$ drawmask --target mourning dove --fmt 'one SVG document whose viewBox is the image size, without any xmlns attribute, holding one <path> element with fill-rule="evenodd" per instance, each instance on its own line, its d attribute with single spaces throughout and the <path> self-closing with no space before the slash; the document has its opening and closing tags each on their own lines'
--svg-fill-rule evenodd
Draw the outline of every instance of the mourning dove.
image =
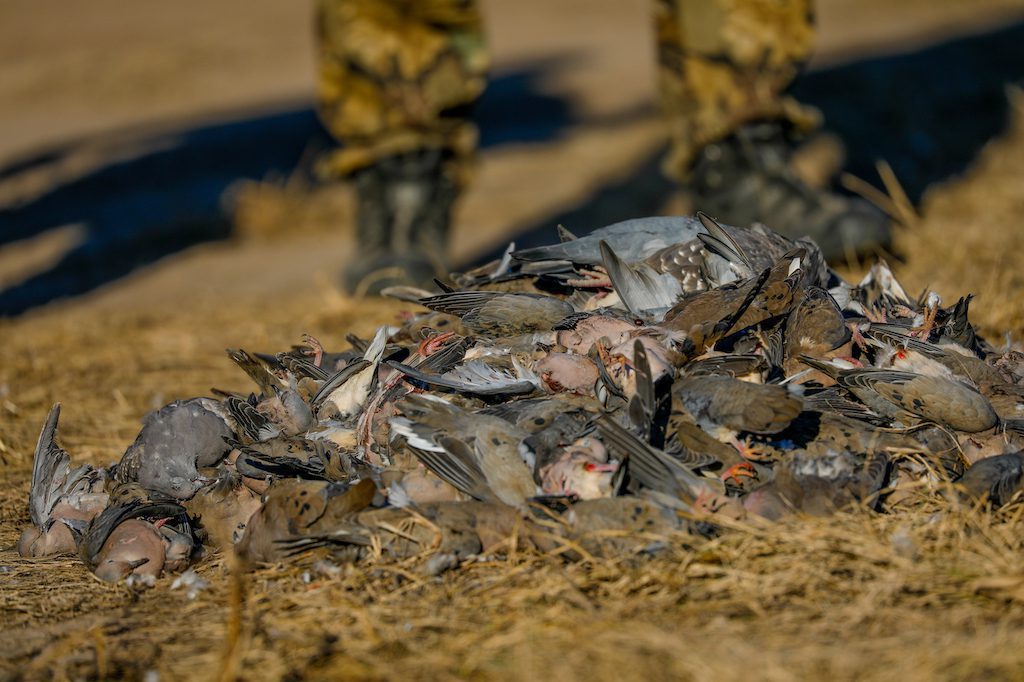
<svg viewBox="0 0 1024 682">
<path fill-rule="evenodd" d="M 799 356 L 804 354 L 816 357 L 828 357 L 832 354 L 849 355 L 852 335 L 838 306 L 832 297 L 824 290 L 815 286 L 807 288 L 787 318 L 784 329 L 785 349 L 783 369 L 786 375 L 791 375 L 802 369 Z"/>
<path fill-rule="evenodd" d="M 160 533 L 160 528 L 154 521 L 162 525 L 169 519 L 183 515 L 186 510 L 179 505 L 169 502 L 152 502 L 144 503 L 133 500 L 126 503 L 115 503 L 103 510 L 82 532 L 78 552 L 84 563 L 99 579 L 114 583 L 134 573 L 158 578 L 163 571 L 172 542 Z"/>
<path fill-rule="evenodd" d="M 567 302 L 552 296 L 538 294 L 477 291 L 454 291 L 422 299 L 421 304 L 433 310 L 444 312 L 458 316 L 465 327 L 475 333 L 490 338 L 514 337 L 529 334 L 550 332 L 556 324 L 575 312 L 574 307 Z"/>
<path fill-rule="evenodd" d="M 540 492 L 532 474 L 532 464 L 524 460 L 521 445 L 527 434 L 508 422 L 497 417 L 467 412 L 439 398 L 425 395 L 407 397 L 402 406 L 403 416 L 391 420 L 393 431 L 405 438 L 411 451 L 434 473 L 464 493 L 480 501 L 499 502 L 521 508 L 525 507 L 527 500 Z"/>
<path fill-rule="evenodd" d="M 598 367 L 586 356 L 573 353 L 556 353 L 552 352 L 545 355 L 534 363 L 533 369 L 540 378 L 543 385 L 548 391 L 556 393 L 563 391 L 582 395 L 593 395 L 594 387 L 599 377 Z"/>
<path fill-rule="evenodd" d="M 339 469 L 331 465 L 342 457 L 339 447 L 329 441 L 311 439 L 297 436 L 289 437 L 281 436 L 264 441 L 247 445 L 232 443 L 240 453 L 234 465 L 241 475 L 253 478 L 278 477 L 300 477 L 310 479 L 339 480 Z"/>
<path fill-rule="evenodd" d="M 975 356 L 967 348 L 959 346 L 954 349 L 949 345 L 941 346 L 910 336 L 909 330 L 893 325 L 871 323 L 864 331 L 864 335 L 882 344 L 887 353 L 881 366 L 887 365 L 897 370 L 955 378 L 979 386 L 1007 383 L 998 369 Z"/>
<path fill-rule="evenodd" d="M 184 503 L 187 512 L 198 524 L 200 531 L 204 531 L 208 539 L 215 547 L 223 549 L 231 547 L 241 539 L 249 519 L 261 505 L 260 498 L 244 485 L 239 475 L 229 470 L 222 470 L 214 483 L 199 490 L 197 494 Z"/>
<path fill-rule="evenodd" d="M 543 398 L 520 400 L 486 408 L 481 412 L 505 419 L 529 434 L 523 441 L 523 446 L 531 452 L 535 459 L 534 467 L 538 472 L 562 456 L 562 447 L 573 442 L 593 429 L 593 419 L 600 410 L 599 402 L 591 397 L 559 392 Z"/>
<path fill-rule="evenodd" d="M 630 478 L 641 487 L 659 495 L 656 499 L 667 505 L 692 513 L 720 513 L 732 517 L 742 517 L 742 510 L 734 499 L 726 497 L 724 485 L 719 481 L 696 475 L 667 454 L 641 441 L 611 419 L 603 418 L 598 423 L 602 439 L 617 454 L 622 457 Z"/>
<path fill-rule="evenodd" d="M 24 530 L 16 545 L 19 555 L 26 557 L 41 557 L 64 553 L 74 553 L 76 549 L 75 539 L 68 527 L 62 520 L 72 520 L 86 524 L 106 506 L 109 496 L 104 492 L 105 472 L 86 464 L 72 469 L 69 454 L 57 444 L 57 430 L 60 413 L 60 402 L 52 407 L 42 428 L 34 453 L 33 470 L 29 499 L 30 526 Z"/>
<path fill-rule="evenodd" d="M 448 554 L 463 558 L 483 552 L 512 549 L 513 545 L 523 548 L 543 547 L 550 550 L 558 544 L 544 538 L 552 534 L 525 517 L 514 508 L 506 505 L 476 501 L 428 503 L 411 508 L 396 508 L 370 509 L 353 515 L 318 533 L 288 538 L 277 543 L 282 554 L 293 555 L 323 548 L 331 552 L 335 558 L 352 561 L 377 551 L 390 559 L 401 559 L 430 552 Z"/>
<path fill-rule="evenodd" d="M 957 303 L 947 313 L 946 318 L 939 331 L 939 343 L 951 343 L 967 350 L 979 358 L 989 354 L 990 348 L 977 334 L 968 317 L 970 303 L 974 296 L 968 295 L 958 299 Z"/>
<path fill-rule="evenodd" d="M 670 540 L 673 535 L 686 530 L 686 521 L 674 510 L 648 499 L 632 497 L 607 497 L 576 503 L 562 515 L 566 523 L 560 533 L 593 556 L 601 557 L 619 557 L 639 553 L 647 548 Z M 582 558 L 575 550 L 571 549 L 566 553 L 568 559 Z"/>
<path fill-rule="evenodd" d="M 679 404 L 704 430 L 722 440 L 732 438 L 737 431 L 759 434 L 775 434 L 786 428 L 803 409 L 803 402 L 799 395 L 782 386 L 755 384 L 721 376 L 691 376 L 678 379 L 673 386 L 673 397 Z"/>
<path fill-rule="evenodd" d="M 636 322 L 605 314 L 587 314 L 567 318 L 555 326 L 556 332 L 555 343 L 570 352 L 582 355 L 587 355 L 596 342 L 604 338 L 609 346 L 617 346 L 629 340 L 637 329 Z"/>
<path fill-rule="evenodd" d="M 993 366 L 1000 374 L 1007 383 L 1018 384 L 1024 382 L 1024 352 L 1011 349 L 993 359 Z"/>
<path fill-rule="evenodd" d="M 305 433 L 315 424 L 313 412 L 310 406 L 297 391 L 289 389 L 277 392 L 274 396 L 263 399 L 257 404 L 255 409 L 277 427 L 283 436 L 294 436 Z"/>
<path fill-rule="evenodd" d="M 875 412 L 897 419 L 905 418 L 908 414 L 945 425 L 956 430 L 972 433 L 992 429 L 999 419 L 987 399 L 975 389 L 961 382 L 941 377 L 874 368 L 846 369 L 803 356 L 803 362 L 833 377 L 840 386 L 849 390 Z"/>
<path fill-rule="evenodd" d="M 605 445 L 594 436 L 584 436 L 564 448 L 557 460 L 539 469 L 544 494 L 569 496 L 585 500 L 612 496 L 612 478 L 618 467 L 618 462 L 611 459 Z"/>
<path fill-rule="evenodd" d="M 723 337 L 777 316 L 788 314 L 794 303 L 794 296 L 801 286 L 802 278 L 800 263 L 806 252 L 801 248 L 786 254 L 773 265 L 756 276 L 685 298 L 667 312 L 661 326 L 667 329 L 682 331 L 691 338 L 698 354 Z"/>
<path fill-rule="evenodd" d="M 383 361 L 388 332 L 386 327 L 380 327 L 376 333 L 373 340 L 367 348 L 362 359 L 355 361 L 338 372 L 325 382 L 312 400 L 318 418 L 322 419 L 329 418 L 347 420 L 357 416 L 369 397 L 377 378 L 379 365 Z"/>
<path fill-rule="evenodd" d="M 262 505 L 249 519 L 241 539 L 236 546 L 239 555 L 249 561 L 261 563 L 278 561 L 286 555 L 278 542 L 284 539 L 300 535 L 313 535 L 325 529 L 333 528 L 349 516 L 369 506 L 376 492 L 376 487 L 372 481 L 366 479 L 350 485 L 317 481 L 283 480 L 275 482 L 270 488 Z"/>
<path fill-rule="evenodd" d="M 510 396 L 534 393 L 541 388 L 539 379 L 531 372 L 525 372 L 523 365 L 514 363 L 510 370 L 479 359 L 470 359 L 445 372 L 439 374 L 426 372 L 420 369 L 401 363 L 389 361 L 388 365 L 410 378 L 436 389 L 447 389 L 464 394 L 470 394 L 484 396 Z"/>
</svg>

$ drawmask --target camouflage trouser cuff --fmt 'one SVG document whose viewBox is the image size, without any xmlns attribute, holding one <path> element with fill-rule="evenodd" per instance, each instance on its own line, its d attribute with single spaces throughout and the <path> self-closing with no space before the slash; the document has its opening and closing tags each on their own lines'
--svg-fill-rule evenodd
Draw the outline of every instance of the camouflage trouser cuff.
<svg viewBox="0 0 1024 682">
<path fill-rule="evenodd" d="M 445 166 L 459 185 L 463 186 L 471 173 L 474 164 L 478 138 L 477 128 L 472 123 L 462 122 L 451 132 L 427 134 L 419 131 L 397 131 L 368 141 L 352 141 L 320 158 L 316 166 L 316 175 L 323 180 L 346 178 L 361 169 L 375 165 L 384 159 L 423 150 L 440 149 L 445 153 Z"/>
</svg>

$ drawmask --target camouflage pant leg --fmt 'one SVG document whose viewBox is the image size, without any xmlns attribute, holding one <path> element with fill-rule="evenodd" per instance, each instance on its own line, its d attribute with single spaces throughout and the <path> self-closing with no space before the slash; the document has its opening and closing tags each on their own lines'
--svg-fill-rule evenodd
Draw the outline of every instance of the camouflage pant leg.
<svg viewBox="0 0 1024 682">
<path fill-rule="evenodd" d="M 655 0 L 655 9 L 661 102 L 671 130 L 672 150 L 664 168 L 675 179 L 685 179 L 695 155 L 705 145 L 727 136 L 740 127 L 755 120 L 784 119 L 805 130 L 818 126 L 820 115 L 815 109 L 801 105 L 783 94 L 810 54 L 814 32 L 811 0 Z"/>
<path fill-rule="evenodd" d="M 465 113 L 485 89 L 488 61 L 479 14 L 473 0 L 319 0 L 317 21 L 319 70 L 317 91 L 318 115 L 341 148 L 325 159 L 320 170 L 327 176 L 340 177 L 390 156 L 425 149 L 443 149 L 456 176 L 462 176 L 476 148 L 477 132 Z"/>
</svg>

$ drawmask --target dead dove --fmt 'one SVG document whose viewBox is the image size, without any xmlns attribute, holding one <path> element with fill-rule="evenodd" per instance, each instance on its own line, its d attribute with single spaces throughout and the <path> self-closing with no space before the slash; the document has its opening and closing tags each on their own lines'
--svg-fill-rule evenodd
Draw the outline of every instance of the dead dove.
<svg viewBox="0 0 1024 682">
<path fill-rule="evenodd" d="M 400 559 L 431 552 L 465 557 L 496 550 L 500 547 L 510 548 L 509 540 L 515 535 L 520 547 L 532 547 L 531 532 L 543 535 L 543 529 L 534 526 L 510 506 L 473 500 L 464 502 L 441 502 L 424 504 L 414 508 L 397 508 L 369 509 L 351 515 L 315 532 L 282 539 L 274 544 L 281 558 L 324 548 L 337 559 L 352 561 L 366 555 L 373 548 L 390 559 Z"/>
<path fill-rule="evenodd" d="M 898 420 L 909 414 L 927 420 L 936 422 L 957 430 L 972 433 L 988 430 L 997 424 L 998 418 L 987 399 L 976 389 L 956 380 L 893 370 L 866 368 L 846 369 L 805 356 L 801 360 L 835 379 L 840 386 L 849 390 L 874 411 Z"/>
<path fill-rule="evenodd" d="M 973 464 L 958 482 L 959 487 L 971 498 L 989 503 L 994 507 L 999 507 L 1007 503 L 1021 490 L 1024 479 L 1024 453 L 1017 452 L 983 459 Z"/>
<path fill-rule="evenodd" d="M 458 316 L 465 327 L 475 333 L 490 338 L 502 338 L 550 332 L 556 324 L 576 312 L 571 304 L 556 297 L 538 294 L 477 291 L 454 291 L 422 299 L 420 303 L 428 308 Z"/>
<path fill-rule="evenodd" d="M 560 456 L 553 462 L 540 469 L 543 492 L 550 495 L 575 497 L 584 500 L 610 497 L 613 492 L 613 475 L 617 470 L 619 462 L 611 459 L 605 445 L 594 436 L 584 436 L 565 447 Z"/>
<path fill-rule="evenodd" d="M 405 438 L 409 448 L 431 471 L 467 495 L 482 501 L 499 502 L 524 509 L 527 500 L 541 492 L 533 479 L 533 455 L 522 446 L 527 434 L 505 420 L 487 415 L 470 413 L 430 394 L 406 397 L 402 405 L 403 417 L 392 418 L 392 430 Z"/>
<path fill-rule="evenodd" d="M 613 316 L 594 313 L 568 317 L 555 327 L 556 333 L 555 341 L 557 345 L 564 347 L 567 351 L 583 355 L 587 355 L 596 343 L 603 338 L 607 340 L 608 346 L 617 346 L 629 340 L 637 330 L 637 323 Z"/>
<path fill-rule="evenodd" d="M 180 500 L 189 499 L 206 481 L 199 473 L 198 468 L 216 465 L 231 450 L 224 439 L 234 435 L 222 415 L 222 411 L 215 401 L 204 397 L 174 402 L 148 415 L 136 440 L 126 451 L 114 471 L 114 478 L 120 482 L 136 481 L 146 488 Z"/>
<path fill-rule="evenodd" d="M 71 470 L 69 454 L 56 443 L 60 406 L 58 402 L 51 408 L 38 439 L 34 457 L 32 481 L 29 497 L 29 508 L 32 525 L 23 532 L 17 544 L 19 555 L 27 557 L 40 557 L 63 553 L 74 553 L 76 549 L 75 539 L 70 529 L 63 521 L 72 520 L 86 524 L 102 511 L 108 500 L 108 495 L 104 492 L 105 472 L 86 464 Z"/>
<path fill-rule="evenodd" d="M 202 488 L 189 500 L 184 503 L 184 507 L 213 546 L 222 549 L 229 548 L 241 540 L 249 519 L 261 505 L 260 497 L 244 485 L 239 474 L 222 468 L 216 481 Z"/>
<path fill-rule="evenodd" d="M 826 516 L 844 508 L 861 503 L 875 509 L 879 503 L 879 492 L 888 484 L 889 458 L 886 454 L 874 454 L 865 459 L 846 451 L 829 450 L 815 456 L 803 451 L 795 453 L 775 465 L 773 481 L 754 490 L 743 498 L 744 509 L 773 521 L 793 513 L 802 513 L 815 516 Z"/>
<path fill-rule="evenodd" d="M 369 506 L 376 492 L 376 486 L 368 478 L 350 485 L 317 481 L 281 480 L 272 485 L 262 505 L 249 519 L 241 539 L 236 545 L 239 555 L 248 561 L 260 563 L 277 561 L 286 556 L 283 548 L 278 544 L 280 540 L 299 535 L 312 535 L 335 527 L 350 515 Z"/>
<path fill-rule="evenodd" d="M 734 517 L 742 516 L 742 511 L 736 501 L 726 497 L 724 485 L 719 481 L 695 474 L 666 453 L 647 444 L 610 419 L 604 418 L 598 421 L 599 432 L 604 440 L 623 460 L 631 480 L 640 486 L 658 495 L 656 501 L 692 513 L 717 513 L 724 510 L 727 515 Z"/>
<path fill-rule="evenodd" d="M 698 355 L 723 337 L 778 316 L 788 315 L 795 301 L 795 297 L 802 285 L 801 258 L 807 254 L 804 250 L 798 249 L 786 254 L 771 267 L 750 278 L 686 297 L 666 312 L 661 327 L 682 332 L 689 336 Z"/>
<path fill-rule="evenodd" d="M 850 508 L 896 513 L 947 476 L 966 497 L 1004 505 L 1021 489 L 1024 439 L 1024 353 L 992 350 L 968 319 L 969 295 L 947 309 L 934 291 L 911 299 L 884 262 L 853 286 L 829 269 L 813 241 L 787 239 L 762 226 L 735 229 L 700 214 L 695 218 L 650 218 L 610 225 L 580 239 L 561 229 L 561 245 L 506 251 L 501 260 L 454 277 L 461 291 L 438 282 L 440 293 L 399 286 L 389 292 L 412 307 L 368 340 L 347 334 L 348 349 L 329 354 L 313 336 L 278 353 L 229 352 L 231 358 L 256 384 L 255 394 L 215 391 L 218 397 L 178 401 L 148 416 L 138 437 L 105 481 L 102 470 L 72 466 L 56 442 L 57 407 L 51 412 L 37 445 L 30 502 L 32 524 L 18 544 L 21 554 L 39 556 L 76 547 L 87 567 L 105 580 L 183 570 L 209 546 L 235 552 L 247 563 L 278 562 L 309 552 L 336 561 L 399 559 L 432 578 L 476 555 L 531 549 L 570 560 L 649 554 L 690 534 L 728 533 L 733 521 L 833 513 Z"/>
<path fill-rule="evenodd" d="M 325 382 L 312 400 L 319 419 L 331 418 L 345 420 L 357 415 L 368 399 L 377 379 L 378 369 L 383 359 L 388 333 L 387 327 L 380 327 L 360 360 L 355 361 L 338 372 Z"/>
<path fill-rule="evenodd" d="M 783 386 L 755 384 L 721 376 L 692 376 L 678 379 L 673 386 L 673 398 L 704 430 L 724 442 L 731 442 L 737 433 L 774 434 L 784 430 L 803 410 L 803 402 L 800 396 Z"/>
<path fill-rule="evenodd" d="M 852 335 L 838 306 L 829 293 L 819 287 L 813 286 L 807 288 L 787 318 L 784 327 L 785 348 L 783 369 L 786 375 L 792 375 L 801 369 L 799 356 L 807 354 L 816 357 L 830 357 L 834 355 L 849 355 L 850 351 L 849 345 Z"/>
<path fill-rule="evenodd" d="M 689 217 L 650 217 L 624 221 L 596 229 L 584 237 L 548 246 L 512 251 L 511 256 L 514 261 L 538 261 L 559 260 L 582 264 L 596 265 L 603 263 L 599 243 L 604 240 L 625 262 L 632 263 L 640 261 L 669 246 L 689 241 L 705 230 L 699 220 Z"/>
<path fill-rule="evenodd" d="M 109 582 L 119 581 L 132 574 L 148 575 L 157 578 L 164 570 L 168 551 L 172 549 L 172 541 L 160 533 L 160 527 L 170 519 L 185 513 L 184 508 L 174 503 L 166 502 L 141 503 L 136 500 L 123 504 L 113 504 L 105 509 L 82 531 L 78 551 L 84 563 L 100 579 Z"/>
</svg>

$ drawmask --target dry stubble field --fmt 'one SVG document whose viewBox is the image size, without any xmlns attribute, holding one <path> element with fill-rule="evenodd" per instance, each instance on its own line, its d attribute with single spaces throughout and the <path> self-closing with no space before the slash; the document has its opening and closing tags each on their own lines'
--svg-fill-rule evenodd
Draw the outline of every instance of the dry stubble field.
<svg viewBox="0 0 1024 682">
<path fill-rule="evenodd" d="M 76 559 L 25 561 L 8 548 L 0 551 L 0 609 L 5 627 L 0 665 L 10 677 L 138 677 L 153 669 L 164 679 L 209 678 L 281 679 L 290 676 L 433 679 L 454 677 L 517 679 L 540 675 L 579 679 L 651 678 L 1018 679 L 1024 672 L 1024 507 L 1012 506 L 995 515 L 956 508 L 923 490 L 920 505 L 896 515 L 844 514 L 834 518 L 794 520 L 768 528 L 738 527 L 713 540 L 674 539 L 665 555 L 567 563 L 558 557 L 518 553 L 426 579 L 416 569 L 422 559 L 355 566 L 331 576 L 304 573 L 308 567 L 276 566 L 243 575 L 233 574 L 222 557 L 197 567 L 210 586 L 192 601 L 163 578 L 155 589 L 140 591 L 96 581 Z M 213 298 L 192 309 L 151 313 L 45 311 L 2 324 L 0 455 L 4 464 L 0 489 L 0 546 L 10 547 L 25 522 L 31 451 L 43 416 L 53 400 L 64 401 L 63 437 L 74 458 L 105 463 L 119 456 L 148 407 L 218 387 L 243 389 L 246 382 L 219 349 L 235 344 L 259 350 L 285 347 L 305 331 L 330 340 L 393 320 L 404 304 L 347 300 L 326 286 L 318 297 L 225 302 Z M 1019 264 L 1024 238 L 1017 224 L 1024 212 L 1024 131 L 1019 111 L 1014 129 L 982 151 L 972 171 L 927 195 L 920 223 L 902 232 L 898 247 L 908 260 L 898 270 L 912 289 L 930 284 L 949 298 L 967 290 L 978 294 L 975 316 L 990 337 L 1024 332 Z"/>
<path fill-rule="evenodd" d="M 246 380 L 222 353 L 227 346 L 272 351 L 296 342 L 302 331 L 339 342 L 348 331 L 364 335 L 408 308 L 403 304 L 347 300 L 326 283 L 318 293 L 221 297 L 212 294 L 185 309 L 172 306 L 147 312 L 67 305 L 0 322 L 0 465 L 0 675 L 6 678 L 142 678 L 153 670 L 163 679 L 273 679 L 329 677 L 347 679 L 622 679 L 1020 679 L 1024 674 L 1024 509 L 1015 504 L 994 515 L 952 506 L 932 491 L 922 490 L 919 504 L 896 515 L 850 513 L 827 519 L 795 519 L 771 527 L 737 526 L 715 539 L 669 538 L 670 549 L 656 556 L 576 561 L 518 552 L 427 579 L 417 570 L 424 559 L 372 562 L 321 576 L 305 566 L 275 566 L 244 574 L 232 572 L 228 558 L 218 556 L 196 567 L 210 586 L 192 599 L 164 578 L 151 590 L 99 583 L 76 559 L 23 560 L 10 549 L 25 522 L 31 453 L 44 415 L 53 401 L 63 401 L 62 438 L 76 460 L 108 463 L 121 455 L 146 411 L 174 399 L 206 393 L 212 387 L 247 390 Z M 911 292 L 931 285 L 949 301 L 966 291 L 978 294 L 972 315 L 990 339 L 1024 339 L 1024 277 L 1019 266 L 1024 249 L 1024 116 L 1018 96 L 1014 128 L 980 152 L 972 169 L 926 195 L 919 221 L 899 233 L 897 271 Z"/>
</svg>

